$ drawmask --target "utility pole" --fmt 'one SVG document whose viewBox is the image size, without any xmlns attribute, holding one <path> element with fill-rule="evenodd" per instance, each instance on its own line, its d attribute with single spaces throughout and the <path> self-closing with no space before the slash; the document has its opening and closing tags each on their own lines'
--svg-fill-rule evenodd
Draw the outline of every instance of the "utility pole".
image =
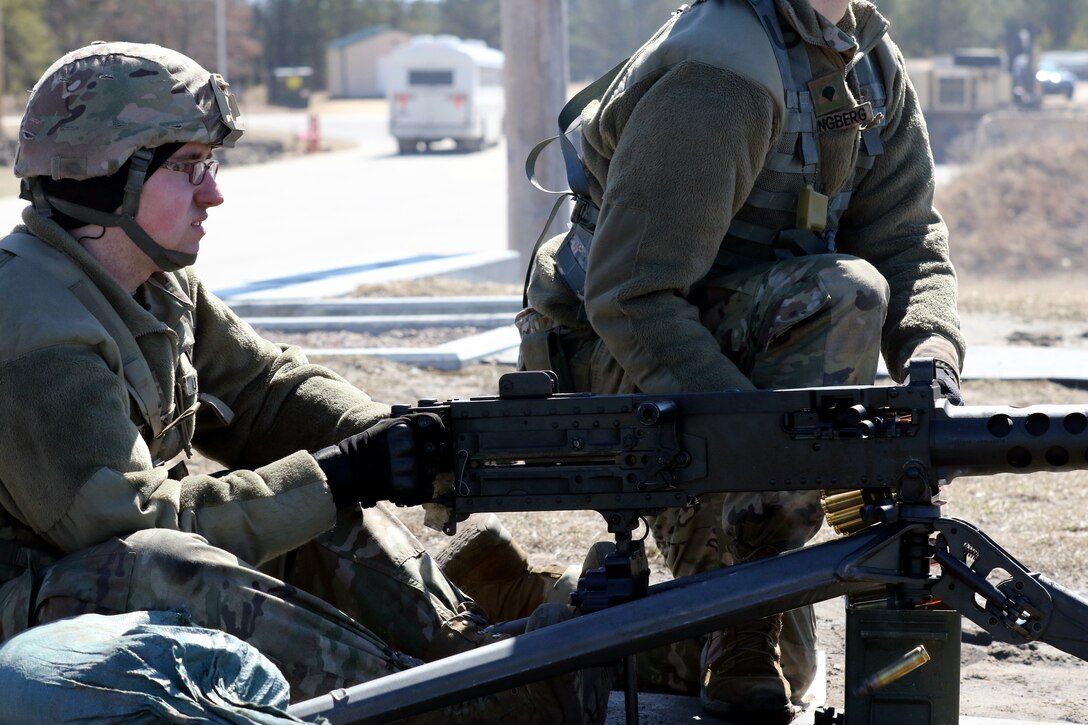
<svg viewBox="0 0 1088 725">
<path fill-rule="evenodd" d="M 507 180 L 507 247 L 520 253 L 520 269 L 528 263 L 532 247 L 544 226 L 556 198 L 543 193 L 531 186 L 525 175 L 525 160 L 532 148 L 540 141 L 557 133 L 556 119 L 567 99 L 567 84 L 569 79 L 566 0 L 501 0 L 501 28 L 502 48 L 505 54 L 504 84 L 506 104 Z M 547 188 L 566 188 L 566 176 L 557 142 L 549 147 L 537 162 L 537 176 Z M 558 214 L 553 233 L 568 221 L 569 211 L 565 209 Z"/>
<path fill-rule="evenodd" d="M 4 79 L 6 69 L 5 44 L 4 39 L 5 35 L 3 21 L 3 5 L 0 1 L 0 139 L 6 138 L 7 134 L 3 127 L 2 120 L 5 106 L 4 97 L 6 90 Z"/>
<path fill-rule="evenodd" d="M 215 0 L 216 6 L 216 28 L 217 64 L 216 71 L 222 75 L 229 83 L 230 79 L 228 65 L 227 46 L 226 42 L 227 36 L 225 0 Z"/>
</svg>

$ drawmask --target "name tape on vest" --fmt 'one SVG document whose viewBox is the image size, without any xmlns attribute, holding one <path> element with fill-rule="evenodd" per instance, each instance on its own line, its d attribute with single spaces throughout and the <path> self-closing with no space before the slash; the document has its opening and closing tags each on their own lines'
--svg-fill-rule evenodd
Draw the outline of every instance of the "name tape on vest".
<svg viewBox="0 0 1088 725">
<path fill-rule="evenodd" d="M 817 128 L 819 132 L 824 132 L 843 129 L 861 127 L 867 125 L 873 118 L 872 106 L 870 102 L 866 102 L 856 107 L 839 111 L 817 118 Z"/>
</svg>

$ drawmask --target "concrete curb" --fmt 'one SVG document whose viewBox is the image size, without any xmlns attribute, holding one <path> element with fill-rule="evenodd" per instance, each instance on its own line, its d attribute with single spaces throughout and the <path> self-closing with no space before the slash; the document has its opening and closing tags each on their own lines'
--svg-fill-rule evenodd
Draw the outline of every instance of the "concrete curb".
<svg viewBox="0 0 1088 725">
<path fill-rule="evenodd" d="M 521 308 L 521 298 L 514 296 L 459 296 L 445 297 L 346 298 L 293 301 L 263 299 L 239 301 L 233 299 L 226 301 L 235 313 L 243 317 L 292 317 L 399 315 L 472 315 L 506 313 L 512 318 Z"/>
<path fill-rule="evenodd" d="M 516 362 L 520 336 L 514 325 L 508 325 L 430 348 L 363 348 L 303 349 L 309 357 L 371 355 L 398 362 L 445 371 L 459 371 L 471 362 L 488 361 L 510 363 Z"/>
<path fill-rule="evenodd" d="M 521 298 L 513 296 L 467 296 L 445 298 L 435 297 L 324 299 L 298 301 L 270 300 L 229 300 L 232 310 L 255 328 L 273 332 L 299 332 L 341 330 L 354 332 L 381 333 L 391 330 L 430 327 L 465 327 L 490 328 L 483 332 L 429 348 L 308 348 L 303 351 L 310 356 L 339 356 L 372 355 L 403 363 L 445 371 L 456 371 L 473 362 L 489 359 L 515 363 L 520 337 L 511 321 L 521 308 Z"/>
<path fill-rule="evenodd" d="M 400 280 L 444 276 L 475 282 L 499 279 L 518 279 L 522 273 L 518 253 L 511 250 L 496 252 L 465 253 L 446 256 L 428 255 L 405 259 L 393 259 L 352 266 L 306 272 L 295 275 L 252 281 L 226 288 L 216 288 L 212 291 L 229 304 L 243 301 L 266 300 L 287 300 L 303 302 L 350 294 L 361 285 L 385 283 Z"/>
<path fill-rule="evenodd" d="M 465 296 L 461 297 L 436 297 L 317 299 L 291 301 L 275 299 L 229 300 L 231 307 L 252 325 L 265 330 L 287 332 L 334 330 L 379 333 L 394 329 L 429 327 L 467 327 L 490 328 L 485 332 L 430 348 L 365 348 L 307 349 L 306 353 L 316 355 L 376 355 L 400 362 L 443 370 L 459 370 L 466 364 L 481 360 L 508 363 L 516 362 L 519 337 L 511 322 L 521 307 L 521 298 L 514 296 Z M 1043 379 L 1079 383 L 1088 381 L 1088 349 L 1076 348 L 971 345 L 962 379 Z M 888 377 L 882 361 L 878 368 L 878 376 Z"/>
<path fill-rule="evenodd" d="M 355 332 L 378 333 L 396 329 L 417 329 L 421 328 L 462 327 L 492 328 L 510 324 L 512 317 L 509 313 L 480 313 L 482 314 L 434 315 L 395 315 L 271 317 L 253 317 L 245 318 L 253 327 L 268 331 L 290 332 L 328 331 L 333 330 Z"/>
</svg>

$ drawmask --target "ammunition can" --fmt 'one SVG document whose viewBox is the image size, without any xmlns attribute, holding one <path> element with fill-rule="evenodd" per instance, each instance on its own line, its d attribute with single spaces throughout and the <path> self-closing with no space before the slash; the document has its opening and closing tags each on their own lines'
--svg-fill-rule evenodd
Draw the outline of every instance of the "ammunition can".
<svg viewBox="0 0 1088 725">
<path fill-rule="evenodd" d="M 955 610 L 936 608 L 895 610 L 886 608 L 885 601 L 874 602 L 848 602 L 846 612 L 847 636 L 846 642 L 845 725 L 944 725 L 959 722 L 960 652 L 961 618 Z M 916 649 L 920 644 L 929 657 L 924 663 L 915 662 L 913 668 L 903 664 L 919 659 Z"/>
</svg>

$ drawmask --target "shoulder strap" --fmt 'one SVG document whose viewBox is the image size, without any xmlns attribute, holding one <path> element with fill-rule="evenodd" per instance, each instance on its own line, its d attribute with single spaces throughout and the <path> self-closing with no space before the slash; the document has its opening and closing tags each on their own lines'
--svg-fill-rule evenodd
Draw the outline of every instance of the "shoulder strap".
<svg viewBox="0 0 1088 725">
<path fill-rule="evenodd" d="M 584 110 L 591 102 L 601 99 L 613 82 L 627 66 L 633 56 L 629 56 L 577 93 L 565 104 L 558 117 L 558 134 L 539 143 L 530 151 L 525 164 L 526 176 L 532 185 L 543 192 L 559 196 L 529 256 L 523 289 L 523 306 L 528 307 L 528 290 L 531 274 L 540 245 L 544 242 L 556 214 L 567 197 L 572 197 L 576 201 L 571 220 L 574 231 L 582 227 L 584 243 L 579 253 L 573 252 L 568 240 L 564 240 L 557 254 L 560 276 L 581 299 L 583 293 L 585 261 L 596 217 L 597 209 L 591 198 L 589 184 L 581 158 L 569 135 L 576 127 Z M 535 170 L 537 159 L 547 146 L 559 139 L 569 188 L 564 190 L 549 190 L 537 181 Z M 685 4 L 673 12 L 674 17 L 705 1 L 696 0 L 692 5 Z"/>
<path fill-rule="evenodd" d="M 0 240 L 0 248 L 41 268 L 59 280 L 103 326 L 118 347 L 122 362 L 121 373 L 131 396 L 155 438 L 159 437 L 163 429 L 162 415 L 163 402 L 149 366 L 131 332 L 97 288 L 89 282 L 73 261 L 32 235 L 16 231 Z"/>
<path fill-rule="evenodd" d="M 534 244 L 528 259 L 523 289 L 523 307 L 528 307 L 528 289 L 532 269 L 540 246 L 545 240 L 552 223 L 562 204 L 569 195 L 581 206 L 591 203 L 588 181 L 578 152 L 568 135 L 574 128 L 583 110 L 594 100 L 599 100 L 630 58 L 626 58 L 579 92 L 566 103 L 558 117 L 559 134 L 540 142 L 530 151 L 525 164 L 526 176 L 532 185 L 545 193 L 559 195 L 540 234 Z M 560 139 L 569 189 L 563 190 L 549 190 L 537 181 L 535 170 L 536 162 L 541 153 L 556 139 Z"/>
<path fill-rule="evenodd" d="M 569 100 L 558 115 L 558 135 L 546 139 L 535 146 L 528 155 L 525 166 L 527 178 L 536 188 L 551 194 L 561 194 L 572 193 L 577 196 L 589 197 L 588 181 L 578 152 L 568 135 L 574 128 L 583 110 L 594 100 L 599 100 L 612 82 L 630 59 L 626 58 L 587 86 Z M 543 187 L 536 179 L 535 168 L 537 159 L 544 149 L 557 139 L 560 141 L 569 186 L 569 190 L 550 190 Z"/>
</svg>

